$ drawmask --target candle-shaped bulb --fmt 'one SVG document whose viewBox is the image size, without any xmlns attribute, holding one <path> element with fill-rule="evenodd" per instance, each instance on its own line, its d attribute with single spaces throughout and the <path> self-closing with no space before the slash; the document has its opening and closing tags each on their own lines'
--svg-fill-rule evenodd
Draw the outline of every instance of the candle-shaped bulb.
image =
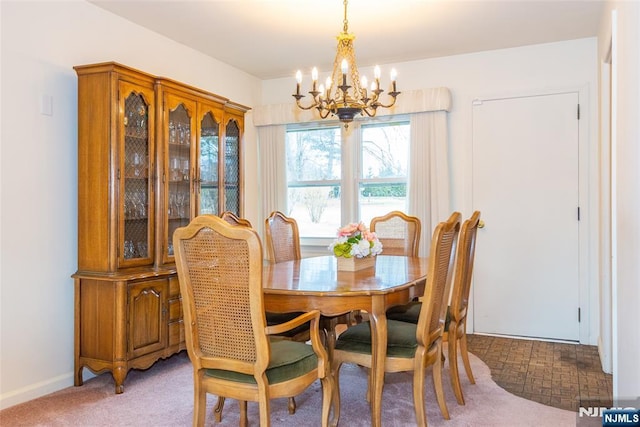
<svg viewBox="0 0 640 427">
<path fill-rule="evenodd" d="M 366 76 L 362 76 L 361 79 L 361 88 L 366 94 L 367 84 L 368 86 L 368 81 Z"/>
<path fill-rule="evenodd" d="M 374 76 L 377 81 L 380 78 L 381 74 L 380 68 L 377 64 L 374 68 Z"/>
<path fill-rule="evenodd" d="M 299 69 L 296 73 L 296 95 L 300 95 L 300 88 L 302 80 L 302 74 L 300 70 Z"/>
<path fill-rule="evenodd" d="M 316 67 L 313 67 L 312 72 L 312 90 L 315 91 L 318 78 L 318 71 Z"/>
<path fill-rule="evenodd" d="M 372 81 L 371 86 L 371 90 L 372 92 L 376 90 L 377 88 L 376 82 L 374 81 Z"/>
<path fill-rule="evenodd" d="M 390 77 L 392 82 L 395 82 L 397 78 L 397 72 L 395 68 L 392 68 L 391 72 L 390 73 Z"/>
<path fill-rule="evenodd" d="M 343 75 L 347 74 L 348 70 L 348 63 L 346 59 L 342 59 L 341 66 L 341 71 Z"/>
</svg>

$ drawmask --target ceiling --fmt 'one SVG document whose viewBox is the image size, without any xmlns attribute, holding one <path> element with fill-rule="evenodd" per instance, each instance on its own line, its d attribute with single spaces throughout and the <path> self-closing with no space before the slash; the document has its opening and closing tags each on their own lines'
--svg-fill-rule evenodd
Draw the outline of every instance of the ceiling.
<svg viewBox="0 0 640 427">
<path fill-rule="evenodd" d="M 385 64 L 596 36 L 604 3 L 596 0 L 349 0 L 347 14 L 349 31 L 355 34 L 355 51 L 359 67 Z M 314 65 L 321 70 L 331 70 L 335 54 L 336 37 L 343 29 L 344 3 L 340 0 L 90 0 L 93 4 L 262 79 L 292 76 L 298 68 L 307 74 Z"/>
</svg>

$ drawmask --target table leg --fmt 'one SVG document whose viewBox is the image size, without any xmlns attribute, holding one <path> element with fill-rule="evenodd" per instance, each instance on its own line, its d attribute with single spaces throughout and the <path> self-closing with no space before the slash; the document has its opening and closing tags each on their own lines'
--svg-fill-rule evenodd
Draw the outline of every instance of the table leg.
<svg viewBox="0 0 640 427">
<path fill-rule="evenodd" d="M 371 407 L 372 427 L 381 427 L 381 408 L 382 394 L 384 382 L 384 368 L 386 356 L 387 344 L 387 319 L 383 304 L 378 304 L 374 297 L 372 311 L 370 314 L 370 321 L 372 345 L 371 386 Z"/>
</svg>

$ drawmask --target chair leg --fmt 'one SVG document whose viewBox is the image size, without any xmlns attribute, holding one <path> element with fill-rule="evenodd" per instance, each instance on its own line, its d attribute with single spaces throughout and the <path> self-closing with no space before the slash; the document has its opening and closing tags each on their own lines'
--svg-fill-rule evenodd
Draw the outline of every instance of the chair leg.
<svg viewBox="0 0 640 427">
<path fill-rule="evenodd" d="M 206 393 L 202 387 L 198 383 L 194 388 L 194 402 L 193 425 L 195 427 L 199 427 L 204 426 L 206 415 Z"/>
<path fill-rule="evenodd" d="M 339 421 L 340 413 L 340 386 L 339 375 L 341 363 L 332 363 L 331 370 L 331 376 L 334 382 L 333 386 L 335 387 L 333 395 L 331 398 L 333 410 L 333 417 L 331 420 L 331 426 L 337 426 Z"/>
<path fill-rule="evenodd" d="M 222 412 L 224 407 L 225 401 L 225 397 L 223 396 L 219 396 L 217 400 L 217 402 L 214 408 L 214 416 L 216 423 L 220 423 L 221 422 Z"/>
<path fill-rule="evenodd" d="M 289 414 L 295 414 L 296 410 L 296 404 L 295 399 L 294 397 L 290 397 L 288 400 L 288 410 Z"/>
<path fill-rule="evenodd" d="M 463 361 L 466 373 L 469 379 L 471 384 L 475 384 L 475 380 L 471 368 L 468 353 L 467 339 L 466 332 L 463 332 L 462 336 L 460 339 L 460 351 Z"/>
<path fill-rule="evenodd" d="M 442 369 L 441 354 L 436 355 L 436 360 L 433 366 L 433 380 L 436 397 L 442 414 L 445 419 L 449 420 L 450 418 L 444 394 L 442 379 Z M 442 348 L 441 343 L 437 345 L 440 347 L 439 352 L 442 352 Z"/>
<path fill-rule="evenodd" d="M 239 423 L 240 427 L 247 427 L 248 425 L 247 406 L 247 402 L 245 401 L 239 401 L 240 413 L 240 418 Z"/>
<path fill-rule="evenodd" d="M 448 342 L 448 351 L 450 374 L 450 380 L 457 402 L 461 405 L 465 405 L 465 403 L 463 395 L 459 377 L 458 363 L 457 350 L 457 339 L 455 334 L 450 334 Z"/>
<path fill-rule="evenodd" d="M 413 378 L 413 392 L 414 408 L 416 419 L 416 425 L 422 427 L 427 427 L 427 417 L 425 409 L 424 392 L 424 388 L 425 368 L 424 363 L 419 363 L 414 367 Z"/>
</svg>

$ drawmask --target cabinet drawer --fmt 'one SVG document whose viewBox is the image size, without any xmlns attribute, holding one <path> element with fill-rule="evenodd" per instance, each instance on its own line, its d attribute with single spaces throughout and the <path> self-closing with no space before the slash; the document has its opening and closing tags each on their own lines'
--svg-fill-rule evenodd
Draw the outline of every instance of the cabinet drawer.
<svg viewBox="0 0 640 427">
<path fill-rule="evenodd" d="M 183 315 L 182 314 L 182 300 L 181 298 L 177 298 L 169 301 L 169 321 L 175 321 L 181 319 L 182 319 Z"/>
<path fill-rule="evenodd" d="M 185 339 L 184 324 L 182 320 L 178 321 L 169 323 L 169 346 L 174 346 L 184 342 Z"/>
</svg>

